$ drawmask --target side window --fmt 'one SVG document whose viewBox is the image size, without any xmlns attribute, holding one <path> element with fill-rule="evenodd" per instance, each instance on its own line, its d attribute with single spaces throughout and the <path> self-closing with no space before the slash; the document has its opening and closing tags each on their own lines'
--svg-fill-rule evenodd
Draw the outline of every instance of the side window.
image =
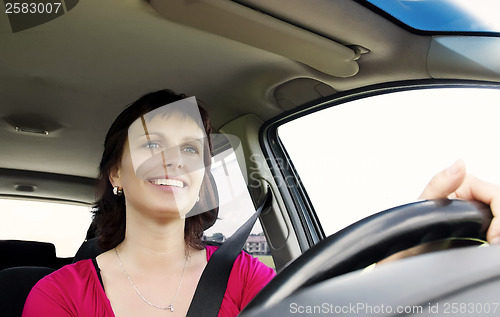
<svg viewBox="0 0 500 317">
<path fill-rule="evenodd" d="M 57 257 L 63 257 L 68 258 L 73 257 L 85 238 L 87 231 L 92 220 L 91 206 L 76 205 L 72 205 L 54 202 L 44 202 L 19 199 L 0 199 L 0 240 L 25 240 L 47 242 L 54 244 Z"/>
<path fill-rule="evenodd" d="M 500 90 L 481 88 L 437 88 L 395 92 L 363 98 L 334 106 L 291 121 L 278 127 L 278 134 L 301 180 L 326 235 L 331 234 L 369 215 L 389 208 L 416 200 L 427 183 L 433 175 L 460 159 L 465 161 L 468 172 L 491 182 L 500 183 L 500 126 L 498 122 L 500 115 Z"/>
<path fill-rule="evenodd" d="M 205 241 L 223 242 L 235 232 L 255 211 L 246 183 L 237 160 L 236 154 L 231 148 L 213 157 L 212 169 L 212 173 L 216 181 L 220 203 L 218 219 L 212 227 L 205 231 L 204 237 Z M 257 220 L 245 244 L 244 249 L 267 265 L 273 268 L 275 267 L 271 254 L 269 245 L 264 235 L 263 230 L 259 222 Z"/>
</svg>

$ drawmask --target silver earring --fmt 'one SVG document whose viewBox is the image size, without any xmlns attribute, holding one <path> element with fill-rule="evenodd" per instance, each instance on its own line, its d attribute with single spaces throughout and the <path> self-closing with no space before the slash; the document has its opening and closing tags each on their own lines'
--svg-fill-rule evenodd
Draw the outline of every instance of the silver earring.
<svg viewBox="0 0 500 317">
<path fill-rule="evenodd" d="M 198 194 L 197 199 L 196 201 L 199 202 L 200 198 Z"/>
<path fill-rule="evenodd" d="M 113 189 L 113 194 L 117 196 L 122 196 L 123 194 L 123 190 L 122 188 L 118 186 L 114 186 Z"/>
</svg>

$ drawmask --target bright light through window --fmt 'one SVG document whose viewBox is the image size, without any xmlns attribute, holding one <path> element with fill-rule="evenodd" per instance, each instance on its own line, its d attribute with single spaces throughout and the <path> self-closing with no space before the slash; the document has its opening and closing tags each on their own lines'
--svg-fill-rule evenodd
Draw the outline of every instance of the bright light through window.
<svg viewBox="0 0 500 317">
<path fill-rule="evenodd" d="M 500 149 L 498 141 L 500 134 L 498 122 L 500 115 L 500 89 L 451 88 L 447 89 L 424 89 L 380 95 L 357 100 L 326 109 L 292 121 L 279 128 L 279 135 L 298 172 L 323 226 L 325 233 L 331 234 L 362 218 L 379 211 L 416 200 L 433 175 L 460 159 L 464 161 L 469 172 L 489 182 L 500 184 Z"/>
<path fill-rule="evenodd" d="M 85 238 L 87 230 L 91 222 L 91 216 L 90 207 L 32 201 L 18 200 L 8 200 L 0 199 L 0 239 L 5 240 L 25 240 L 47 242 L 53 243 L 56 248 L 56 253 L 58 257 L 73 257 Z"/>
<path fill-rule="evenodd" d="M 500 20 L 498 17 L 498 11 L 500 7 L 499 1 L 495 0 L 407 0 L 366 0 L 412 28 L 426 31 L 443 32 L 500 32 Z"/>
</svg>

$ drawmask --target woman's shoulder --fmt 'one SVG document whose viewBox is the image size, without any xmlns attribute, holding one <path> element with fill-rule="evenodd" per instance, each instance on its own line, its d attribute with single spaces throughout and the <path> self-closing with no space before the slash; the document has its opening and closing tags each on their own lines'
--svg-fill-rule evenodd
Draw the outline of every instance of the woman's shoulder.
<svg viewBox="0 0 500 317">
<path fill-rule="evenodd" d="M 262 263 L 259 259 L 244 251 L 241 251 L 235 261 L 230 274 L 221 310 L 229 315 L 240 311 L 254 296 L 270 281 L 276 276 L 275 270 Z M 206 249 L 208 261 L 210 257 L 218 248 L 214 246 L 207 246 Z"/>
<path fill-rule="evenodd" d="M 94 266 L 91 259 L 85 259 L 87 260 L 82 260 L 75 263 L 66 265 L 45 277 L 43 278 L 52 281 L 57 281 L 62 280 L 75 279 L 88 278 L 89 274 L 94 268 Z"/>
<path fill-rule="evenodd" d="M 67 294 L 68 291 L 76 291 L 82 284 L 87 284 L 92 277 L 94 268 L 92 260 L 81 260 L 81 261 L 71 264 L 66 265 L 41 279 L 35 286 L 33 290 L 40 290 L 45 293 L 49 292 L 52 293 L 54 292 Z"/>
<path fill-rule="evenodd" d="M 80 305 L 84 298 L 88 298 L 86 292 L 95 288 L 94 282 L 95 270 L 92 260 L 84 260 L 71 264 L 67 265 L 41 279 L 32 289 L 28 296 L 24 309 L 23 316 L 31 316 L 50 315 L 52 316 L 73 315 L 68 312 L 76 313 L 74 309 Z"/>
</svg>

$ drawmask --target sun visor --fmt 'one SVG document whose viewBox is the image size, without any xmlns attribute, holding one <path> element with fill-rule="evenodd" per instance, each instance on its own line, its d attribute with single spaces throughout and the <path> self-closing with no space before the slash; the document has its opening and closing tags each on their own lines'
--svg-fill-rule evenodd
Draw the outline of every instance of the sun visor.
<svg viewBox="0 0 500 317">
<path fill-rule="evenodd" d="M 351 77 L 357 74 L 359 70 L 359 66 L 356 60 L 360 57 L 351 48 L 310 31 L 263 13 L 233 1 L 216 1 L 202 0 L 194 1 L 172 0 L 168 1 L 158 0 L 149 0 L 150 4 L 160 15 L 169 20 L 208 32 L 273 53 L 304 64 L 330 75 L 338 77 Z"/>
<path fill-rule="evenodd" d="M 183 218 L 218 209 L 220 205 L 216 182 L 212 172 L 214 159 L 210 150 L 210 145 L 216 144 L 219 150 L 216 161 L 224 161 L 224 157 L 242 151 L 240 141 L 236 136 L 217 134 L 206 135 L 201 114 L 195 97 L 190 97 L 163 106 L 143 115 L 131 124 L 128 131 L 128 137 L 131 161 L 136 176 L 144 181 L 153 194 L 153 199 L 157 199 L 168 208 L 175 208 Z M 232 174 L 227 173 L 218 173 L 217 182 L 231 182 Z"/>
</svg>

